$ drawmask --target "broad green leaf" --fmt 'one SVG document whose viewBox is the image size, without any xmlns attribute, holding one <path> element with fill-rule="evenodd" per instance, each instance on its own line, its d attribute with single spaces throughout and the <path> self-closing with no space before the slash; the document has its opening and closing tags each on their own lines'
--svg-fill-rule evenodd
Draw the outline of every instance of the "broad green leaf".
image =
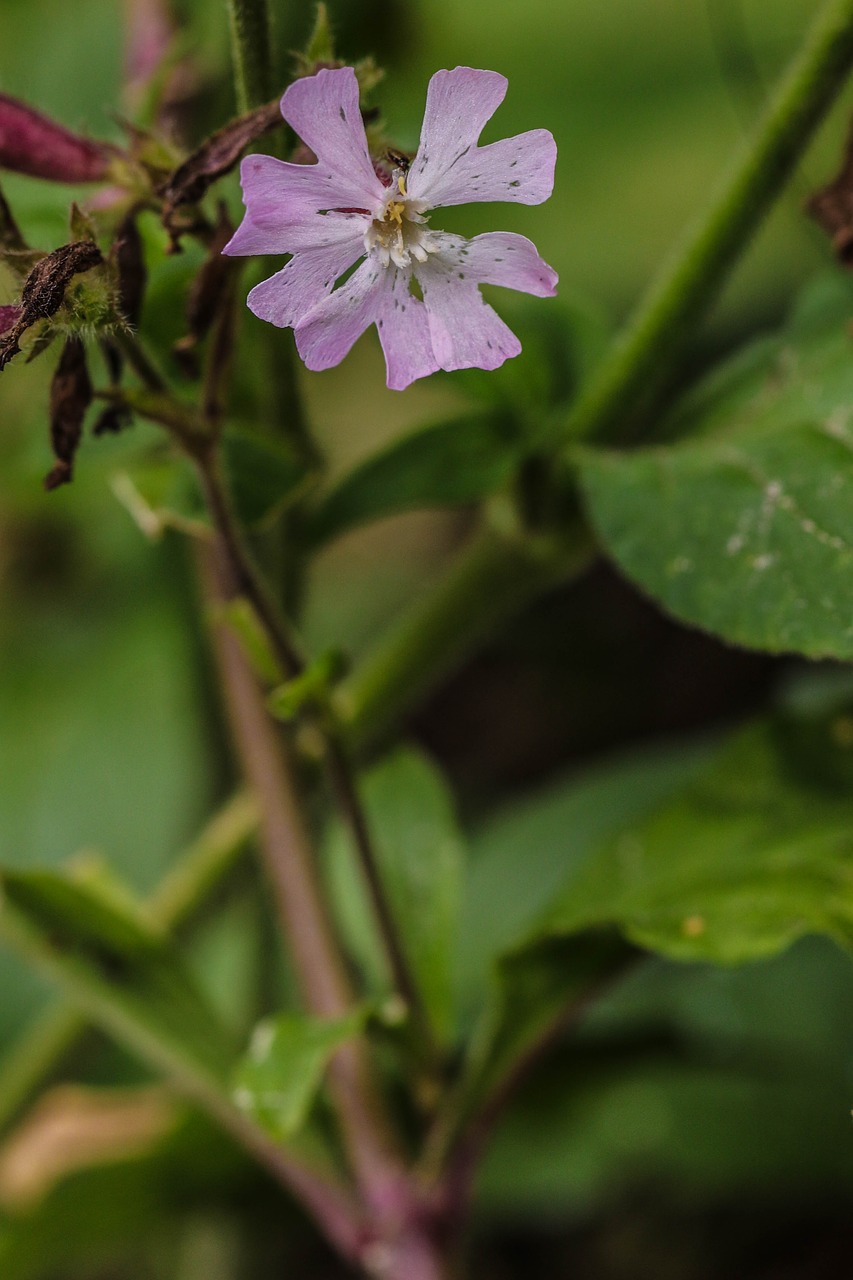
<svg viewBox="0 0 853 1280">
<path fill-rule="evenodd" d="M 523 453 L 518 426 L 505 413 L 495 410 L 485 414 L 469 415 L 420 430 L 396 442 L 367 460 L 343 478 L 311 514 L 307 535 L 314 545 L 325 542 L 358 525 L 403 511 L 470 503 L 489 495 L 507 482 Z"/>
<path fill-rule="evenodd" d="M 679 960 L 740 964 L 777 953 L 805 934 L 823 934 L 850 948 L 853 940 L 853 717 L 837 711 L 812 718 L 784 715 L 754 725 L 737 734 L 712 763 L 652 817 L 609 840 L 584 865 L 555 902 L 542 923 L 542 933 L 563 936 L 591 928 L 616 927 L 635 944 Z"/>
<path fill-rule="evenodd" d="M 458 914 L 464 848 L 448 791 L 439 773 L 422 755 L 410 750 L 398 750 L 366 773 L 360 781 L 359 789 L 384 887 L 408 963 L 438 1033 L 448 1035 L 452 1017 L 452 957 Z M 353 950 L 379 989 L 387 989 L 388 977 L 378 945 L 374 918 L 347 831 L 337 821 L 328 833 L 327 852 L 336 904 Z"/>
<path fill-rule="evenodd" d="M 55 980 L 98 1022 L 141 1055 L 175 1078 L 194 1096 L 208 1098 L 228 1076 L 233 1046 L 185 971 L 179 955 L 136 911 L 122 903 L 115 892 L 49 872 L 4 872 L 0 878 L 0 935 Z"/>
<path fill-rule="evenodd" d="M 546 302 L 500 294 L 499 308 L 502 316 L 522 341 L 522 354 L 494 370 L 461 370 L 453 374 L 456 384 L 477 398 L 499 406 L 512 407 L 526 426 L 525 434 L 537 440 L 542 436 L 544 412 L 569 401 L 604 354 L 610 337 L 610 326 L 600 307 L 588 298 L 565 291 L 561 285 L 560 298 Z"/>
<path fill-rule="evenodd" d="M 814 1196 L 851 1182 L 849 1124 L 838 1122 L 850 1109 L 849 1047 L 853 1036 L 853 969 L 849 958 L 828 942 L 809 938 L 773 960 L 740 968 L 650 962 L 637 968 L 596 1006 L 571 1044 L 549 1056 L 526 1085 L 494 1135 L 477 1188 L 484 1211 L 551 1217 L 556 1213 L 594 1211 L 636 1184 L 637 1171 L 665 1195 L 672 1189 L 712 1198 L 753 1193 Z"/>
<path fill-rule="evenodd" d="M 456 1106 L 460 1115 L 489 1103 L 527 1054 L 593 991 L 629 965 L 636 946 L 680 960 L 741 964 L 776 954 L 805 934 L 823 934 L 853 948 L 853 717 L 836 709 L 813 716 L 782 715 L 740 732 L 703 768 L 694 756 L 685 782 L 648 817 L 641 809 L 578 863 L 567 856 L 567 881 L 524 940 L 499 958 L 493 993 L 466 1067 Z"/>
<path fill-rule="evenodd" d="M 305 1124 L 331 1058 L 339 1047 L 361 1031 L 367 1013 L 363 1010 L 357 1010 L 345 1017 L 325 1020 L 297 1013 L 287 1013 L 264 1021 L 256 1028 L 247 1054 L 238 1067 L 234 1079 L 234 1099 L 240 1108 L 277 1139 L 287 1141 Z"/>
<path fill-rule="evenodd" d="M 701 767 L 713 748 L 707 743 L 681 742 L 651 751 L 647 748 L 609 761 L 580 774 L 560 779 L 504 805 L 470 835 L 471 853 L 458 939 L 457 962 L 460 1004 L 465 1012 L 481 1004 L 487 978 L 495 959 L 524 939 L 555 895 L 586 858 L 612 834 L 648 816 Z"/>
<path fill-rule="evenodd" d="M 677 617 L 739 644 L 773 652 L 799 652 L 811 657 L 853 658 L 853 341 L 848 322 L 853 310 L 850 285 L 840 287 L 847 300 L 847 320 L 840 319 L 838 291 L 827 287 L 804 304 L 783 336 L 739 357 L 689 398 L 667 429 L 684 437 L 679 443 L 623 454 L 582 451 L 578 464 L 592 522 L 606 551 L 629 577 Z"/>
<path fill-rule="evenodd" d="M 282 443 L 249 431 L 237 428 L 227 428 L 222 437 L 222 449 L 232 497 L 239 517 L 244 524 L 255 526 L 273 518 L 287 502 L 291 501 L 304 490 L 310 480 L 310 468 Z"/>
</svg>

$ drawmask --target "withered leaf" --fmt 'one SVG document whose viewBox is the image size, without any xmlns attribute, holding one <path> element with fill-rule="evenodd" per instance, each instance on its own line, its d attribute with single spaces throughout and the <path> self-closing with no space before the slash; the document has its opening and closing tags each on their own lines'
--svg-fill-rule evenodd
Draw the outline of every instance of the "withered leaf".
<svg viewBox="0 0 853 1280">
<path fill-rule="evenodd" d="M 164 203 L 163 222 L 169 228 L 175 210 L 184 205 L 196 203 L 202 198 L 212 183 L 232 169 L 250 144 L 282 122 L 279 103 L 278 99 L 233 120 L 211 136 L 171 174 L 162 192 Z"/>
<path fill-rule="evenodd" d="M 133 327 L 137 327 L 140 319 L 147 277 L 142 241 L 136 218 L 136 212 L 132 211 L 120 224 L 111 251 L 118 279 L 119 303 L 122 314 Z"/>
<path fill-rule="evenodd" d="M 807 211 L 830 237 L 836 255 L 841 263 L 847 266 L 853 266 L 853 130 L 851 130 L 846 145 L 842 167 L 834 180 L 818 191 L 808 200 L 806 207 Z"/>
<path fill-rule="evenodd" d="M 126 407 L 116 403 L 107 405 L 98 417 L 92 429 L 92 434 L 97 437 L 109 434 L 117 434 L 132 425 L 132 415 Z"/>
<path fill-rule="evenodd" d="M 224 205 L 220 205 L 217 223 L 208 246 L 207 256 L 190 289 L 186 303 L 187 334 L 174 345 L 173 354 L 187 376 L 197 376 L 195 348 L 206 335 L 228 296 L 229 283 L 239 268 L 239 264 L 222 254 L 222 250 L 231 238 L 234 229 Z"/>
<path fill-rule="evenodd" d="M 38 321 L 55 315 L 63 301 L 68 284 L 75 274 L 89 270 L 103 261 L 102 254 L 96 245 L 89 241 L 80 241 L 62 246 L 38 261 L 29 273 L 23 285 L 20 305 L 21 313 L 17 323 L 0 338 L 0 372 L 20 350 L 19 341 L 24 332 Z"/>
<path fill-rule="evenodd" d="M 88 372 L 84 345 L 79 338 L 71 337 L 66 342 L 52 381 L 50 395 L 50 419 L 52 444 L 56 464 L 45 479 L 45 489 L 52 490 L 72 480 L 74 459 L 81 436 L 84 416 L 93 398 L 92 388 Z"/>
</svg>

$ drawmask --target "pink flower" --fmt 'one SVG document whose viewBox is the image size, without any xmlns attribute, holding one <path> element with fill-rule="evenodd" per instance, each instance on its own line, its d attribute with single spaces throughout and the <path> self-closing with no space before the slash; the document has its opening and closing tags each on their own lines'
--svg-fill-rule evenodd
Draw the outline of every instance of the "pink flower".
<svg viewBox="0 0 853 1280">
<path fill-rule="evenodd" d="M 551 194 L 557 146 L 548 130 L 537 130 L 478 147 L 480 133 L 505 96 L 507 80 L 496 72 L 459 67 L 437 72 L 430 81 L 419 149 L 412 163 L 383 176 L 370 158 L 360 110 L 358 83 L 352 68 L 326 69 L 290 84 L 281 101 L 282 115 L 318 158 L 316 164 L 296 165 L 262 155 L 247 156 L 240 169 L 247 215 L 224 251 L 229 254 L 292 254 L 283 269 L 251 290 L 247 304 L 256 315 L 280 327 L 293 327 L 299 353 L 309 369 L 322 370 L 338 364 L 371 323 L 377 326 L 387 365 L 388 386 L 398 390 L 439 369 L 494 368 L 521 351 L 521 343 L 480 295 L 479 284 L 495 284 L 541 296 L 553 296 L 557 277 L 526 238 L 510 232 L 493 232 L 467 239 L 430 228 L 425 213 L 435 208 L 477 201 L 543 202 Z M 358 268 L 337 289 L 334 284 L 362 257 Z"/>
</svg>

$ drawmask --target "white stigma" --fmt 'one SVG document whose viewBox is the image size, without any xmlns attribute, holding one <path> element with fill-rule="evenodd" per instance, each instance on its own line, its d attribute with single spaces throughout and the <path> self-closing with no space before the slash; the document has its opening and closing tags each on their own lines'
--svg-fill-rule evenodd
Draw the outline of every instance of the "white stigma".
<svg viewBox="0 0 853 1280">
<path fill-rule="evenodd" d="M 413 261 L 422 263 L 439 248 L 428 228 L 421 211 L 424 206 L 423 202 L 411 200 L 406 193 L 404 172 L 395 168 L 392 185 L 382 204 L 375 213 L 364 235 L 365 251 L 384 267 L 392 264 L 399 268 L 409 268 Z"/>
</svg>

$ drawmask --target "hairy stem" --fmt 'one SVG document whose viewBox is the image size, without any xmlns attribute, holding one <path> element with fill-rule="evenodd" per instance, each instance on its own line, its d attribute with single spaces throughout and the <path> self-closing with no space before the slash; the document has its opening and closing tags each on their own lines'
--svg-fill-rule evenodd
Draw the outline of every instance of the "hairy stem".
<svg viewBox="0 0 853 1280">
<path fill-rule="evenodd" d="M 778 87 L 765 114 L 698 226 L 686 237 L 647 294 L 622 335 L 567 416 L 565 434 L 568 440 L 610 437 L 640 397 L 647 412 L 650 394 L 660 390 L 686 341 L 721 290 L 733 266 L 792 173 L 813 134 L 843 86 L 853 64 L 853 0 L 828 0 L 815 22 L 803 48 Z"/>
<path fill-rule="evenodd" d="M 225 624 L 214 624 L 215 651 L 237 751 L 260 808 L 261 842 L 267 869 L 307 1006 L 319 1016 L 336 1017 L 350 1011 L 356 1001 L 321 891 L 293 763 L 267 711 L 262 696 L 235 636 Z M 365 1194 L 375 1206 L 393 1193 L 402 1176 L 402 1168 L 362 1044 L 354 1043 L 339 1049 L 332 1064 L 331 1080 L 350 1159 Z M 229 569 L 205 547 L 199 547 L 199 564 L 208 597 L 221 602 L 230 598 Z"/>
<path fill-rule="evenodd" d="M 351 833 L 393 979 L 400 994 L 409 1006 L 424 1041 L 429 1039 L 428 1021 L 417 986 L 411 974 L 385 892 L 367 822 L 353 779 L 349 760 L 333 729 L 324 725 L 323 732 L 329 780 L 340 812 Z M 208 451 L 197 460 L 203 490 L 217 533 L 223 563 L 229 566 L 231 594 L 242 594 L 249 600 L 262 624 L 273 651 L 286 675 L 293 677 L 305 668 L 295 640 L 289 634 L 285 622 L 255 568 L 234 517 L 213 451 Z"/>
<path fill-rule="evenodd" d="M 268 0 L 228 0 L 233 64 L 238 112 L 245 113 L 269 100 L 272 95 L 271 26 Z"/>
</svg>

